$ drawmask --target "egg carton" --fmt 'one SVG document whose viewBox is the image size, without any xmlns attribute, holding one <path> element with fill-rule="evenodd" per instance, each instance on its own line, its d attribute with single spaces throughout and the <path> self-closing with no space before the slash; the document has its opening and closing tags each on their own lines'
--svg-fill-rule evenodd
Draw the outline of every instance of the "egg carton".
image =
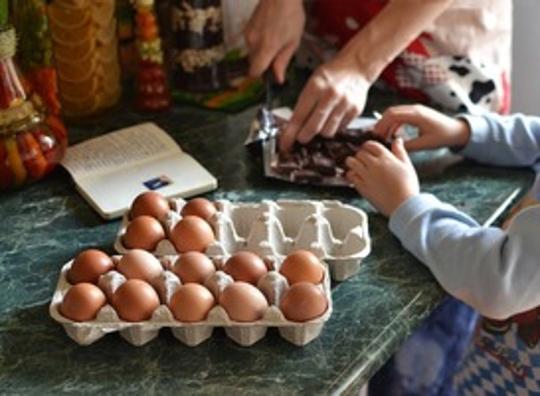
<svg viewBox="0 0 540 396">
<path fill-rule="evenodd" d="M 109 333 L 117 332 L 132 345 L 141 346 L 156 338 L 162 328 L 170 328 L 174 336 L 184 344 L 190 346 L 197 346 L 212 336 L 214 328 L 222 327 L 229 338 L 243 346 L 251 346 L 265 336 L 269 327 L 276 327 L 281 337 L 295 345 L 302 346 L 317 338 L 332 313 L 332 301 L 329 272 L 326 268 L 320 285 L 328 302 L 328 307 L 324 314 L 314 320 L 303 322 L 294 322 L 287 319 L 278 307 L 282 296 L 289 287 L 287 280 L 279 272 L 282 260 L 265 256 L 265 261 L 271 270 L 260 279 L 257 286 L 266 296 L 270 304 L 264 316 L 256 322 L 238 322 L 231 320 L 223 307 L 216 305 L 209 313 L 205 321 L 193 323 L 183 323 L 176 320 L 167 305 L 175 291 L 183 283 L 171 269 L 178 256 L 168 256 L 160 258 L 164 271 L 153 284 L 159 295 L 162 304 L 154 312 L 150 320 L 142 322 L 128 322 L 121 320 L 111 304 L 106 304 L 99 312 L 93 321 L 83 322 L 75 322 L 63 316 L 59 309 L 64 297 L 71 285 L 67 279 L 67 274 L 73 262 L 73 259 L 63 266 L 49 309 L 50 316 L 62 325 L 70 338 L 80 345 L 90 345 Z M 217 271 L 205 282 L 205 286 L 213 293 L 217 301 L 222 290 L 233 281 L 232 277 L 221 270 L 227 256 L 212 258 Z M 98 284 L 110 301 L 110 296 L 127 279 L 119 272 L 112 270 L 100 277 Z M 116 262 L 122 256 L 114 256 Z"/>
<path fill-rule="evenodd" d="M 217 200 L 216 205 L 218 212 L 209 220 L 217 238 L 208 248 L 205 253 L 210 256 L 216 256 L 233 253 L 240 250 L 250 250 L 262 256 L 272 256 L 283 257 L 296 249 L 306 249 L 316 254 L 329 266 L 332 279 L 342 281 L 357 273 L 363 259 L 368 256 L 371 250 L 371 244 L 368 228 L 368 219 L 366 213 L 360 209 L 332 200 L 317 201 L 313 200 L 264 200 L 258 203 L 235 203 L 225 200 Z M 172 209 L 162 222 L 167 235 L 181 217 L 180 213 L 186 201 L 179 199 L 170 199 Z M 115 243 L 115 248 L 120 254 L 130 251 L 122 243 L 122 237 L 129 223 L 128 215 L 124 215 Z M 156 250 L 152 253 L 158 256 L 177 254 L 175 247 L 169 239 L 163 239 L 157 246 Z"/>
</svg>

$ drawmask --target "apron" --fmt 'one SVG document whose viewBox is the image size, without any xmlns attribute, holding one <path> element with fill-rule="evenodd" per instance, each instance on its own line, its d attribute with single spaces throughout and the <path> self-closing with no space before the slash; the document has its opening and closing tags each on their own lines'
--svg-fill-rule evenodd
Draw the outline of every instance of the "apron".
<svg viewBox="0 0 540 396">
<path fill-rule="evenodd" d="M 510 73 L 512 6 L 511 0 L 455 0 L 453 4 L 435 20 L 431 27 L 410 44 L 381 74 L 380 82 L 407 98 L 452 112 L 467 112 L 478 114 L 487 111 L 505 114 L 510 111 Z M 377 15 L 386 4 L 387 0 L 312 0 L 309 6 L 311 19 L 308 28 L 308 44 L 302 47 L 299 53 L 300 66 L 307 66 L 325 61 Z"/>
</svg>

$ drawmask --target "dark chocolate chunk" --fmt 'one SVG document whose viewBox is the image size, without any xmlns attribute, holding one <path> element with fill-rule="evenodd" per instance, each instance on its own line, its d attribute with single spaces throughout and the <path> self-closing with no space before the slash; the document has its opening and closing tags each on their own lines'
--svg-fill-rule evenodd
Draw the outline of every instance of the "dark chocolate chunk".
<svg viewBox="0 0 540 396">
<path fill-rule="evenodd" d="M 345 159 L 354 153 L 347 146 L 342 143 L 338 142 L 330 142 L 326 145 L 329 151 L 336 164 L 340 165 L 344 163 Z"/>
<path fill-rule="evenodd" d="M 304 183 L 319 183 L 321 182 L 323 178 L 320 174 L 313 170 L 307 169 L 300 169 L 302 170 L 297 170 L 292 173 L 291 176 L 291 180 L 295 182 Z"/>
<path fill-rule="evenodd" d="M 324 176 L 332 177 L 336 175 L 336 164 L 334 160 L 330 158 L 324 156 L 322 153 L 318 152 L 313 154 L 311 161 L 311 168 L 319 173 Z"/>
</svg>

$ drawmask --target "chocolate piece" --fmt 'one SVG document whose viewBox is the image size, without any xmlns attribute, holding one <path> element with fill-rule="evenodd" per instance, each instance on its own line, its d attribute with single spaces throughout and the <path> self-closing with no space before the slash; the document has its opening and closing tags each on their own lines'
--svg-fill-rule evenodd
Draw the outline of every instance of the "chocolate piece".
<svg viewBox="0 0 540 396">
<path fill-rule="evenodd" d="M 346 158 L 355 155 L 364 143 L 369 140 L 376 140 L 388 147 L 389 145 L 373 132 L 360 129 L 341 130 L 331 139 L 322 137 L 318 135 L 305 145 L 296 142 L 291 152 L 287 154 L 279 153 L 277 163 L 273 168 L 282 175 L 289 175 L 291 181 L 299 183 L 339 185 L 341 183 L 348 185 L 343 178 L 346 168 L 345 162 Z"/>
<path fill-rule="evenodd" d="M 351 156 L 353 152 L 347 146 L 342 143 L 338 142 L 330 142 L 326 145 L 329 151 L 336 164 L 340 165 L 344 163 L 347 157 Z"/>
<path fill-rule="evenodd" d="M 304 183 L 318 183 L 322 182 L 322 178 L 323 179 L 321 175 L 315 171 L 308 169 L 302 169 L 294 171 L 291 175 L 291 179 L 293 182 Z"/>
<path fill-rule="evenodd" d="M 280 159 L 275 169 L 278 173 L 288 174 L 302 167 L 301 166 L 301 165 L 297 159 L 293 157 L 291 157 L 288 159 L 283 161 Z"/>
<path fill-rule="evenodd" d="M 311 168 L 319 173 L 324 176 L 331 177 L 335 176 L 337 172 L 336 169 L 336 162 L 330 158 L 326 157 L 320 152 L 313 153 L 311 160 Z"/>
</svg>

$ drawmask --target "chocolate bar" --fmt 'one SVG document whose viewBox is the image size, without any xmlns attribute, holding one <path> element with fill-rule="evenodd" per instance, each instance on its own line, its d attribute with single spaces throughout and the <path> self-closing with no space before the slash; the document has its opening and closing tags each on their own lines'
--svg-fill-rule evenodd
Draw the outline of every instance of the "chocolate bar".
<svg viewBox="0 0 540 396">
<path fill-rule="evenodd" d="M 389 148 L 388 143 L 371 131 L 360 129 L 339 130 L 332 139 L 317 136 L 304 146 L 297 142 L 290 153 L 279 153 L 277 144 L 274 145 L 273 159 L 271 169 L 282 177 L 293 182 L 324 185 L 349 185 L 343 176 L 346 171 L 345 161 L 347 157 L 355 155 L 362 145 L 369 140 L 375 140 Z"/>
</svg>

